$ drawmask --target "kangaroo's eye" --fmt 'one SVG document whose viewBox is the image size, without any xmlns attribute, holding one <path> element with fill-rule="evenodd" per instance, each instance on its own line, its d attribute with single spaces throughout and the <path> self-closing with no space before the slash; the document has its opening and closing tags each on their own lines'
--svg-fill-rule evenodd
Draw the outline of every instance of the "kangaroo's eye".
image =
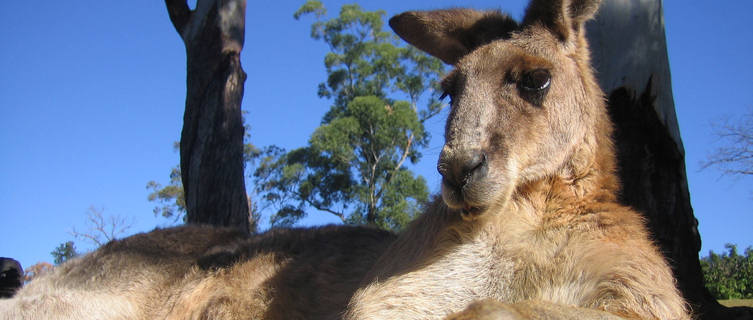
<svg viewBox="0 0 753 320">
<path fill-rule="evenodd" d="M 534 70 L 527 72 L 523 74 L 519 81 L 519 86 L 522 90 L 530 92 L 542 91 L 546 89 L 550 86 L 551 82 L 551 77 L 549 71 L 545 69 L 534 69 Z"/>
<path fill-rule="evenodd" d="M 543 107 L 543 103 L 551 83 L 551 75 L 547 69 L 535 69 L 522 73 L 517 84 L 519 93 L 522 98 L 537 107 Z"/>
</svg>

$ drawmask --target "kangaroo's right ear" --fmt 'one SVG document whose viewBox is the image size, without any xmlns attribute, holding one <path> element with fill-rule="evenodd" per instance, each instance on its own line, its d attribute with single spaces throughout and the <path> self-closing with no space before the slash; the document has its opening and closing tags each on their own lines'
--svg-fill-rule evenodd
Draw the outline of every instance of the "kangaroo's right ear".
<svg viewBox="0 0 753 320">
<path fill-rule="evenodd" d="M 482 45 L 497 39 L 508 37 L 509 33 L 517 28 L 517 23 L 510 17 L 498 11 L 480 11 L 469 9 L 448 9 L 446 10 L 424 11 L 414 11 L 402 13 L 391 18 L 389 22 L 390 26 L 399 36 L 412 45 L 442 60 L 448 64 L 455 64 L 465 55 Z"/>
</svg>

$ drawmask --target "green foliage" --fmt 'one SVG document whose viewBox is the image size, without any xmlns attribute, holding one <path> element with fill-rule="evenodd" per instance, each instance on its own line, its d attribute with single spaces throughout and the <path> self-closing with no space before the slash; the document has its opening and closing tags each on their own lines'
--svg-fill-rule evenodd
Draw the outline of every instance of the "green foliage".
<svg viewBox="0 0 753 320">
<path fill-rule="evenodd" d="M 712 295 L 717 299 L 749 299 L 753 298 L 753 249 L 749 246 L 743 255 L 738 254 L 736 245 L 730 244 L 726 244 L 727 253 L 717 254 L 712 251 L 709 252 L 709 256 L 701 259 L 700 261 L 703 272 L 706 285 Z"/>
<path fill-rule="evenodd" d="M 171 168 L 170 177 L 170 182 L 167 186 L 163 186 L 159 183 L 155 181 L 149 181 L 146 187 L 151 191 L 148 196 L 149 201 L 159 203 L 153 210 L 155 215 L 160 215 L 166 218 L 172 218 L 176 221 L 185 218 L 186 208 L 183 186 L 182 185 L 181 174 L 179 166 Z"/>
<path fill-rule="evenodd" d="M 427 140 L 421 124 L 407 102 L 399 102 L 392 106 L 377 97 L 356 97 L 344 111 L 343 115 L 317 128 L 310 138 L 308 146 L 287 152 L 277 147 L 268 147 L 255 174 L 257 190 L 268 203 L 274 204 L 279 208 L 272 218 L 273 225 L 290 225 L 305 215 L 306 206 L 331 213 L 348 223 L 372 223 L 384 228 L 398 229 L 411 219 L 428 196 L 426 184 L 422 177 L 415 178 L 402 164 L 407 159 L 415 163 L 419 157 L 416 149 L 426 144 Z"/>
<path fill-rule="evenodd" d="M 72 258 L 73 258 L 79 255 L 76 251 L 75 246 L 73 241 L 66 241 L 68 242 L 62 243 L 51 252 L 52 257 L 53 255 L 55 265 L 59 265 Z"/>
<path fill-rule="evenodd" d="M 389 91 L 400 91 L 406 95 L 415 109 L 421 95 L 428 90 L 438 88 L 438 78 L 443 69 L 442 62 L 409 46 L 398 46 L 399 39 L 391 33 L 383 30 L 385 12 L 380 10 L 372 12 L 364 11 L 356 4 L 342 6 L 339 16 L 325 21 L 321 20 L 327 12 L 321 2 L 308 0 L 293 16 L 299 20 L 304 14 L 315 14 L 317 20 L 312 24 L 311 33 L 312 38 L 325 42 L 331 50 L 323 59 L 328 76 L 327 81 L 319 84 L 319 97 L 334 98 L 335 105 L 324 117 L 324 124 L 338 117 L 350 101 L 359 96 L 375 96 L 385 99 Z M 428 96 L 429 103 L 422 120 L 436 114 L 441 107 L 436 94 Z"/>
<path fill-rule="evenodd" d="M 323 59 L 328 76 L 325 82 L 319 84 L 319 97 L 333 99 L 333 105 L 323 118 L 321 126 L 311 135 L 307 146 L 287 152 L 275 146 L 266 148 L 254 175 L 257 191 L 268 206 L 276 207 L 271 219 L 274 226 L 291 225 L 304 216 L 308 207 L 333 214 L 346 223 L 366 223 L 389 229 L 399 229 L 414 217 L 428 197 L 428 188 L 423 177 L 416 177 L 404 166 L 406 160 L 415 163 L 421 158 L 420 150 L 428 145 L 429 137 L 422 122 L 438 113 L 443 105 L 438 101 L 436 91 L 439 76 L 443 69 L 440 61 L 423 54 L 412 48 L 398 46 L 396 37 L 383 30 L 385 12 L 381 11 L 365 12 L 356 4 L 343 6 L 338 17 L 322 21 L 327 12 L 321 2 L 309 0 L 293 15 L 297 19 L 309 14 L 315 15 L 316 21 L 312 24 L 311 37 L 326 43 L 331 50 Z M 388 95 L 398 91 L 410 102 L 393 100 Z M 418 103 L 423 98 L 427 100 L 427 106 L 419 110 Z"/>
<path fill-rule="evenodd" d="M 326 10 L 321 2 L 322 1 L 308 1 L 303 5 L 294 13 L 294 17 L 297 21 L 301 16 L 305 14 L 315 14 L 318 19 L 326 15 Z M 314 37 L 317 33 L 313 31 L 319 31 L 321 23 L 317 22 L 312 29 L 312 37 Z"/>
</svg>

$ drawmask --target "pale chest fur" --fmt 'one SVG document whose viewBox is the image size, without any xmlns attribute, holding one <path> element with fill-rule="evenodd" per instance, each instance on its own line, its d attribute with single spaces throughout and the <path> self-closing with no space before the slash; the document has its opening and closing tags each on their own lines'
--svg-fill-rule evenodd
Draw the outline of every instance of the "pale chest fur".
<svg viewBox="0 0 753 320">
<path fill-rule="evenodd" d="M 481 267 L 471 267 L 477 272 L 481 269 L 488 280 L 484 283 L 478 282 L 486 291 L 484 298 L 492 298 L 502 301 L 513 302 L 530 299 L 542 300 L 569 305 L 583 305 L 605 275 L 602 271 L 596 272 L 594 268 L 587 263 L 594 258 L 589 249 L 599 246 L 598 241 L 583 238 L 577 230 L 550 230 L 538 224 L 512 225 L 496 224 L 485 228 L 470 242 L 464 245 L 467 251 L 476 252 L 476 265 Z"/>
<path fill-rule="evenodd" d="M 575 305 L 582 301 L 585 287 L 593 287 L 582 277 L 565 277 L 566 271 L 576 268 L 572 259 L 553 258 L 547 260 L 531 252 L 538 251 L 557 252 L 557 242 L 544 241 L 536 244 L 550 248 L 521 248 L 533 244 L 513 238 L 521 234 L 508 234 L 509 238 L 500 235 L 497 228 L 490 227 L 482 229 L 474 236 L 447 246 L 452 236 L 448 234 L 446 239 L 439 239 L 444 244 L 426 259 L 421 259 L 420 265 L 410 271 L 380 279 L 358 293 L 351 305 L 351 318 L 384 319 L 388 318 L 413 319 L 440 319 L 451 313 L 464 309 L 470 302 L 490 298 L 495 300 L 512 302 L 525 299 L 538 298 L 559 303 Z M 587 272 L 575 272 L 584 277 Z"/>
<path fill-rule="evenodd" d="M 499 255 L 492 243 L 477 239 L 477 240 L 457 245 L 428 261 L 424 265 L 407 272 L 380 279 L 357 293 L 352 302 L 348 319 L 440 319 L 451 313 L 461 310 L 473 301 L 485 298 L 495 298 L 503 300 L 511 294 L 507 290 L 512 279 L 514 268 L 511 260 Z"/>
</svg>

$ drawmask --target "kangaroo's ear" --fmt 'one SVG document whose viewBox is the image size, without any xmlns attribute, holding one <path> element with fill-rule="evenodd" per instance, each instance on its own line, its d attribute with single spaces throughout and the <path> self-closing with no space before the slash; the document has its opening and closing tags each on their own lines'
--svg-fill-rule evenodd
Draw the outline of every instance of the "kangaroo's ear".
<svg viewBox="0 0 753 320">
<path fill-rule="evenodd" d="M 512 18 L 497 11 L 479 11 L 468 9 L 450 9 L 446 10 L 406 12 L 390 18 L 389 25 L 399 36 L 412 45 L 442 60 L 448 64 L 454 64 L 465 55 L 482 45 L 497 39 L 508 37 L 509 33 L 517 28 L 517 24 Z"/>
<path fill-rule="evenodd" d="M 583 29 L 584 23 L 592 18 L 595 14 L 599 7 L 601 0 L 532 0 L 527 9 L 523 21 L 523 25 L 529 25 L 539 23 L 549 29 L 562 41 L 567 41 L 571 39 L 575 36 L 583 36 Z"/>
</svg>

